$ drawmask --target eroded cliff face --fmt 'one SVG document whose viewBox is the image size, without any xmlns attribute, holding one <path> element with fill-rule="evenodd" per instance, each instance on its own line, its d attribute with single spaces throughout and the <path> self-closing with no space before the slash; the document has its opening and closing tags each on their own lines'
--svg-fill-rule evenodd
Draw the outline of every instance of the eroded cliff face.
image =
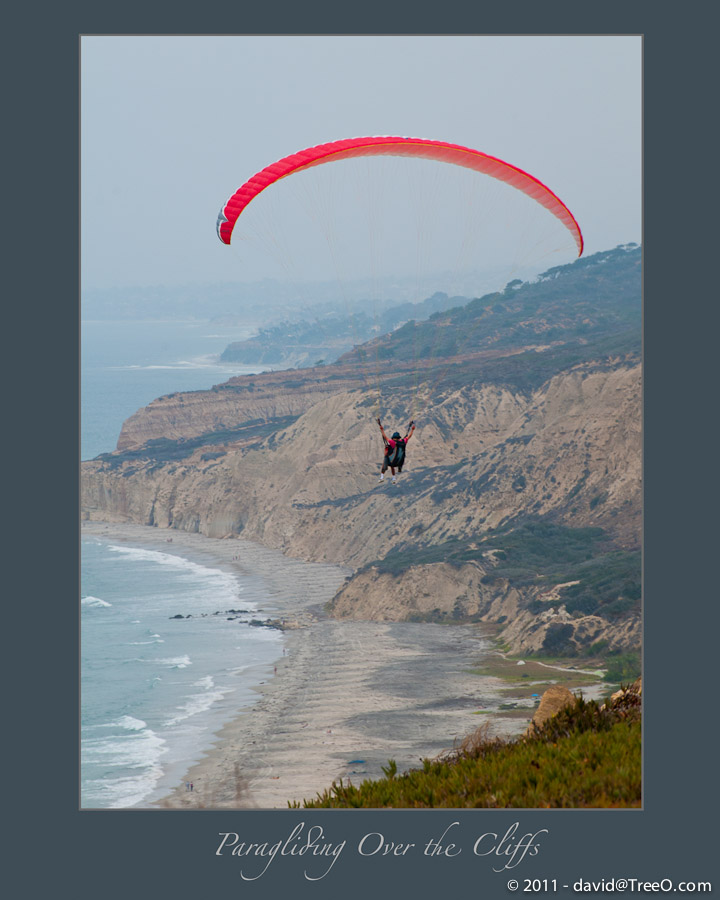
<svg viewBox="0 0 720 900">
<path fill-rule="evenodd" d="M 118 451 L 141 447 L 154 440 L 184 441 L 218 431 L 232 432 L 244 423 L 265 421 L 299 416 L 325 397 L 363 384 L 363 375 L 349 368 L 345 370 L 315 368 L 311 380 L 288 371 L 266 373 L 257 377 L 236 377 L 208 391 L 177 393 L 159 398 L 127 419 L 123 425 L 117 444 Z"/>
<path fill-rule="evenodd" d="M 482 574 L 493 565 L 410 565 L 400 579 L 367 567 L 395 548 L 472 539 L 521 515 L 554 517 L 570 526 L 600 526 L 621 547 L 638 548 L 640 540 L 640 365 L 620 361 L 584 364 L 558 375 L 529 394 L 497 384 L 480 384 L 436 393 L 431 404 L 408 385 L 396 388 L 385 427 L 404 429 L 408 409 L 416 416 L 418 428 L 408 446 L 408 461 L 397 485 L 377 483 L 383 447 L 375 421 L 377 399 L 363 375 L 337 367 L 246 377 L 219 389 L 162 397 L 127 421 L 115 454 L 82 464 L 82 508 L 85 519 L 135 522 L 222 537 L 238 534 L 300 558 L 346 565 L 359 571 L 332 604 L 334 615 L 395 620 L 429 617 L 435 611 L 505 624 L 504 639 L 518 652 L 547 649 L 547 638 L 563 624 L 567 646 L 583 647 L 601 637 L 618 650 L 639 643 L 639 622 L 614 626 L 596 616 L 570 616 L 559 599 L 538 615 L 525 609 L 529 597 L 507 584 L 483 585 Z"/>
<path fill-rule="evenodd" d="M 377 567 L 371 567 L 352 578 L 338 593 L 330 605 L 331 612 L 338 618 L 367 619 L 380 621 L 435 620 L 442 615 L 455 612 L 458 621 L 471 617 L 477 618 L 496 602 L 518 603 L 517 593 L 504 588 L 491 594 L 482 583 L 483 569 L 473 564 L 457 567 L 442 563 L 410 567 L 399 575 L 378 571 Z"/>
<path fill-rule="evenodd" d="M 516 654 L 582 653 L 601 640 L 607 642 L 607 651 L 622 651 L 639 646 L 641 642 L 641 623 L 639 615 L 630 615 L 613 624 L 597 615 L 571 615 L 563 605 L 561 597 L 563 585 L 556 585 L 542 595 L 537 588 L 523 591 L 516 589 L 505 579 L 488 584 L 483 581 L 491 567 L 484 568 L 475 564 L 452 566 L 444 562 L 420 566 L 414 566 L 397 575 L 380 572 L 374 566 L 352 578 L 338 593 L 330 605 L 331 613 L 338 618 L 385 621 L 468 621 L 481 621 L 503 626 L 502 639 Z M 535 614 L 526 608 L 527 600 L 544 598 L 544 609 Z"/>
</svg>

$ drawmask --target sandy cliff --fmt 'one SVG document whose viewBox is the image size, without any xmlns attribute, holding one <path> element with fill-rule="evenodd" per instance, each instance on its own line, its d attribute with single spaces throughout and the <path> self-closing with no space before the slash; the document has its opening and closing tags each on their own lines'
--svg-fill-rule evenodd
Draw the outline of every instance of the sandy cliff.
<svg viewBox="0 0 720 900">
<path fill-rule="evenodd" d="M 522 391 L 500 383 L 477 383 L 435 392 L 432 404 L 401 380 L 383 416 L 390 427 L 403 427 L 409 409 L 419 422 L 399 485 L 377 484 L 382 445 L 374 419 L 378 400 L 368 379 L 356 370 L 332 367 L 239 378 L 217 389 L 163 397 L 130 418 L 123 428 L 116 453 L 82 464 L 82 508 L 85 519 L 132 522 L 223 537 L 239 534 L 295 557 L 350 566 L 358 572 L 333 602 L 335 616 L 396 620 L 443 614 L 507 623 L 505 638 L 518 653 L 541 649 L 550 625 L 573 620 L 570 643 L 580 647 L 600 637 L 619 649 L 638 644 L 638 622 L 620 625 L 564 614 L 561 599 L 544 611 L 545 620 L 524 609 L 530 593 L 494 582 L 490 588 L 481 580 L 494 563 L 479 550 L 471 565 L 424 563 L 409 566 L 401 577 L 371 567 L 393 549 L 472 541 L 519 516 L 531 514 L 575 527 L 600 526 L 620 549 L 640 546 L 640 366 L 622 359 L 582 363 L 554 376 L 536 390 Z"/>
</svg>

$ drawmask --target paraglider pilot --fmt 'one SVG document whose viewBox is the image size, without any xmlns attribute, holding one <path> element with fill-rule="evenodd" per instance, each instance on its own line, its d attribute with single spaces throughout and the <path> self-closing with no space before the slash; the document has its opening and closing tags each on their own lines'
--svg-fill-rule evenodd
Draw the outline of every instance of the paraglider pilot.
<svg viewBox="0 0 720 900">
<path fill-rule="evenodd" d="M 399 474 L 402 470 L 405 459 L 405 448 L 407 443 L 415 430 L 415 426 L 413 420 L 409 423 L 407 432 L 404 438 L 397 431 L 393 433 L 392 437 L 388 438 L 379 419 L 378 417 L 377 422 L 380 428 L 385 447 L 383 462 L 379 482 L 384 481 L 384 474 L 389 467 L 392 475 L 391 484 L 397 484 L 396 467 Z"/>
</svg>

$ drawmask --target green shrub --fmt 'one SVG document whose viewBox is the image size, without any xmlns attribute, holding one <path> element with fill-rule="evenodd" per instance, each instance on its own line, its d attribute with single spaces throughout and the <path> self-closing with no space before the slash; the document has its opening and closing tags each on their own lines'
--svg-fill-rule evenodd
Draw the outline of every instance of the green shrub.
<svg viewBox="0 0 720 900">
<path fill-rule="evenodd" d="M 604 677 L 605 681 L 615 684 L 627 683 L 633 681 L 641 675 L 641 655 L 639 651 L 634 652 L 620 653 L 612 654 L 608 656 L 605 662 L 606 669 Z"/>
<path fill-rule="evenodd" d="M 341 780 L 312 800 L 304 800 L 304 808 L 577 808 L 638 807 L 641 802 L 641 736 L 639 696 L 631 694 L 620 703 L 603 709 L 595 702 L 580 699 L 547 722 L 531 736 L 511 741 L 488 738 L 486 725 L 469 737 L 455 750 L 435 760 L 424 759 L 422 767 L 398 776 L 394 760 L 383 770 L 386 777 L 376 781 L 366 780 L 357 786 Z"/>
</svg>

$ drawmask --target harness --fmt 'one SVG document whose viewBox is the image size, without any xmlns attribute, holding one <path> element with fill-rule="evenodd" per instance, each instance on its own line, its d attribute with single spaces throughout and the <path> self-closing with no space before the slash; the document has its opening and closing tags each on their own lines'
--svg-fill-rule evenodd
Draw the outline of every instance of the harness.
<svg viewBox="0 0 720 900">
<path fill-rule="evenodd" d="M 401 467 L 404 462 L 405 456 L 406 439 L 403 438 L 399 439 L 395 439 L 395 446 L 391 447 L 388 443 L 386 450 L 389 465 L 396 467 Z"/>
<path fill-rule="evenodd" d="M 404 438 L 392 438 L 392 447 L 389 439 L 385 438 L 380 419 L 378 416 L 377 422 L 381 429 L 385 446 L 385 455 L 386 459 L 383 465 L 383 471 L 385 471 L 385 466 L 388 465 L 394 468 L 401 470 L 405 459 L 405 450 L 407 441 L 411 435 L 411 431 L 414 427 L 414 423 L 411 421 L 406 434 Z"/>
</svg>

